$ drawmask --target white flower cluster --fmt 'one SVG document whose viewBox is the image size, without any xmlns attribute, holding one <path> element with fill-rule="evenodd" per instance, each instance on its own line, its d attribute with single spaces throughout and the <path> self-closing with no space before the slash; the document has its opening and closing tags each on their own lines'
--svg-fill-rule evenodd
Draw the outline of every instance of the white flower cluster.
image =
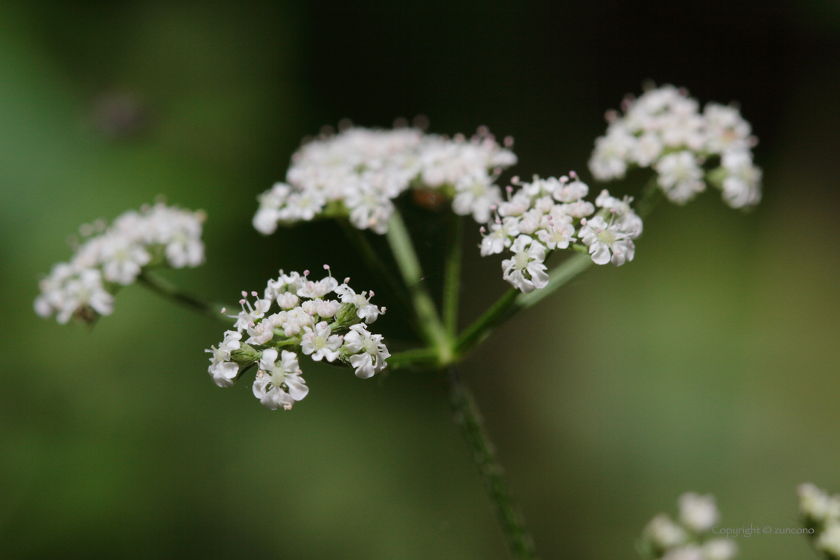
<svg viewBox="0 0 840 560">
<path fill-rule="evenodd" d="M 215 383 L 221 387 L 230 387 L 246 369 L 256 364 L 258 369 L 253 386 L 253 394 L 269 409 L 291 409 L 295 401 L 301 400 L 309 393 L 297 360 L 300 353 L 315 361 L 342 362 L 354 367 L 356 376 L 365 380 L 385 369 L 389 353 L 379 334 L 371 334 L 366 325 L 374 322 L 386 310 L 369 302 L 374 292 L 356 293 L 348 284 L 349 278 L 340 285 L 331 275 L 319 281 L 311 281 L 306 270 L 302 276 L 296 272 L 285 275 L 281 269 L 279 279 L 269 281 L 261 299 L 256 291 L 250 294 L 257 299 L 252 303 L 247 299 L 248 294 L 243 291 L 242 310 L 236 317 L 235 330 L 227 331 L 221 344 L 208 350 L 212 354 L 209 371 Z"/>
<path fill-rule="evenodd" d="M 576 241 L 580 241 L 582 249 L 587 250 L 596 264 L 613 263 L 616 267 L 634 259 L 634 240 L 642 233 L 643 223 L 630 207 L 631 197 L 620 200 L 612 196 L 605 190 L 597 197 L 594 204 L 583 199 L 589 194 L 589 188 L 573 172 L 567 177 L 541 179 L 535 176 L 529 184 L 514 178 L 513 183 L 521 187 L 514 194 L 513 187 L 508 187 L 508 199 L 497 206 L 495 219 L 482 229 L 481 255 L 486 256 L 500 253 L 507 249 L 514 255 L 502 262 L 503 276 L 510 284 L 526 293 L 545 287 L 549 280 L 545 262 L 549 253 L 555 250 L 569 248 Z"/>
<path fill-rule="evenodd" d="M 684 204 L 706 189 L 703 164 L 712 159 L 720 165 L 706 175 L 706 180 L 722 190 L 724 201 L 733 208 L 742 208 L 756 205 L 761 197 L 761 169 L 754 165 L 751 149 L 758 141 L 751 133 L 750 124 L 742 118 L 737 108 L 713 103 L 707 104 L 701 114 L 697 100 L 690 98 L 685 90 L 667 85 L 647 91 L 637 99 L 628 96 L 622 104 L 623 116 L 614 111 L 607 112 L 608 129 L 605 136 L 599 137 L 589 163 L 590 170 L 596 179 L 604 181 L 623 178 L 629 166 L 650 167 L 656 171 L 658 185 L 669 199 L 678 204 Z"/>
<path fill-rule="evenodd" d="M 840 495 L 831 496 L 826 492 L 812 484 L 806 483 L 799 486 L 797 490 L 800 502 L 800 512 L 805 528 L 813 530 L 814 546 L 819 550 L 825 553 L 829 559 L 840 559 Z"/>
<path fill-rule="evenodd" d="M 253 220 L 254 227 L 263 234 L 272 234 L 278 225 L 312 220 L 317 217 L 347 217 L 355 227 L 383 234 L 387 231 L 389 218 L 394 211 L 393 200 L 409 188 L 433 190 L 451 198 L 453 211 L 460 215 L 472 215 L 480 224 L 488 220 L 491 207 L 501 200 L 499 188 L 493 184 L 500 170 L 516 163 L 516 156 L 509 150 L 500 146 L 486 128 L 482 127 L 471 140 L 459 135 L 452 138 L 424 133 L 417 128 L 402 128 L 382 130 L 353 127 L 333 136 L 324 136 L 307 143 L 293 155 L 285 183 L 278 183 L 259 197 L 260 206 Z M 505 144 L 510 147 L 512 140 L 506 139 Z"/>
<path fill-rule="evenodd" d="M 202 226 L 205 217 L 202 211 L 194 212 L 159 203 L 152 206 L 145 206 L 139 211 L 129 211 L 122 214 L 109 227 L 102 221 L 80 227 L 80 233 L 85 240 L 79 245 L 71 261 L 56 264 L 50 273 L 40 281 L 41 294 L 35 299 L 34 306 L 37 314 L 45 318 L 55 315 L 59 323 L 67 323 L 73 316 L 90 321 L 101 315 L 112 314 L 114 295 L 118 288 L 133 283 L 144 268 L 159 266 L 178 268 L 199 266 L 204 260 L 204 246 L 201 240 Z"/>
<path fill-rule="evenodd" d="M 729 560 L 737 554 L 737 547 L 731 539 L 721 538 L 707 539 L 708 533 L 713 530 L 719 518 L 719 513 L 713 496 L 707 495 L 703 496 L 690 492 L 679 497 L 679 521 L 674 521 L 665 513 L 655 516 L 645 528 L 640 546 L 645 555 L 650 558 L 666 560 Z"/>
</svg>

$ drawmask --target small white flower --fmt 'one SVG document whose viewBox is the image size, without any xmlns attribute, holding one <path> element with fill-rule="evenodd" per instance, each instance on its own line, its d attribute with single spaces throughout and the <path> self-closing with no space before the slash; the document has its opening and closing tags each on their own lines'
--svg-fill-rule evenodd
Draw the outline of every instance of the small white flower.
<svg viewBox="0 0 840 560">
<path fill-rule="evenodd" d="M 719 518 L 719 513 L 716 505 L 715 498 L 711 495 L 706 495 L 702 496 L 692 492 L 688 492 L 680 496 L 679 501 L 680 521 L 687 527 L 696 533 L 704 533 L 710 530 L 717 522 Z"/>
<path fill-rule="evenodd" d="M 276 183 L 271 190 L 265 192 L 259 197 L 260 207 L 253 219 L 253 225 L 255 229 L 266 236 L 274 232 L 277 227 L 277 223 L 280 218 L 280 209 L 285 203 L 292 190 L 290 186 L 283 183 Z"/>
<path fill-rule="evenodd" d="M 144 247 L 135 243 L 130 239 L 121 235 L 110 235 L 103 238 L 100 255 L 102 262 L 103 275 L 106 280 L 124 285 L 132 284 L 145 265 L 150 262 L 151 257 Z"/>
<path fill-rule="evenodd" d="M 342 337 L 338 335 L 331 335 L 331 330 L 327 322 L 323 321 L 315 325 L 314 330 L 309 327 L 304 327 L 305 333 L 302 338 L 302 350 L 305 355 L 310 355 L 314 361 L 321 361 L 324 357 L 329 362 L 333 362 L 339 355 L 338 351 L 342 344 Z"/>
<path fill-rule="evenodd" d="M 271 305 L 271 299 L 256 299 L 253 306 L 245 297 L 246 295 L 243 291 L 243 299 L 239 301 L 242 306 L 242 311 L 236 316 L 237 320 L 234 325 L 237 330 L 241 332 L 249 327 L 253 323 L 265 316 Z"/>
<path fill-rule="evenodd" d="M 239 349 L 240 345 L 241 334 L 236 331 L 226 331 L 224 339 L 218 348 L 211 346 L 211 349 L 204 351 L 213 354 L 210 359 L 211 364 L 208 370 L 216 384 L 221 387 L 228 387 L 232 386 L 239 372 L 239 367 L 236 363 L 230 362 L 231 356 L 231 351 Z"/>
<path fill-rule="evenodd" d="M 642 134 L 635 143 L 630 151 L 629 159 L 641 167 L 648 167 L 659 158 L 663 150 L 663 144 L 658 134 L 654 132 L 650 131 Z"/>
<path fill-rule="evenodd" d="M 532 204 L 531 196 L 523 189 L 514 194 L 509 200 L 500 204 L 498 210 L 500 215 L 504 217 L 511 216 L 520 216 L 530 209 Z"/>
<path fill-rule="evenodd" d="M 273 300 L 277 299 L 280 295 L 290 292 L 294 294 L 302 287 L 306 279 L 296 272 L 293 272 L 288 275 L 284 274 L 281 269 L 279 279 L 273 279 L 268 281 L 264 294 L 264 299 Z"/>
<path fill-rule="evenodd" d="M 540 229 L 537 233 L 538 238 L 549 250 L 566 249 L 574 239 L 575 228 L 572 222 L 572 217 L 567 215 L 561 211 L 557 211 L 543 218 L 544 222 L 543 229 Z M 559 205 L 558 210 L 563 209 Z"/>
<path fill-rule="evenodd" d="M 297 291 L 298 296 L 306 298 L 321 298 L 335 290 L 338 285 L 338 281 L 329 276 L 317 282 L 307 280 Z"/>
<path fill-rule="evenodd" d="M 750 124 L 741 117 L 740 112 L 736 108 L 715 103 L 708 103 L 704 110 L 707 133 L 707 150 L 712 153 L 722 153 L 735 149 L 747 149 L 751 146 L 750 139 L 751 129 Z"/>
<path fill-rule="evenodd" d="M 295 401 L 300 401 L 308 394 L 309 389 L 303 380 L 296 355 L 292 352 L 283 350 L 281 354 L 281 363 L 277 363 L 278 352 L 274 349 L 268 349 L 263 351 L 259 364 L 259 371 L 253 385 L 253 392 L 263 405 L 272 410 L 280 408 L 287 410 L 291 409 Z"/>
<path fill-rule="evenodd" d="M 762 173 L 760 169 L 753 164 L 750 152 L 745 150 L 735 150 L 723 154 L 721 161 L 722 167 L 727 170 L 727 175 L 722 184 L 724 201 L 733 208 L 743 208 L 755 205 L 760 201 L 761 195 L 760 185 Z"/>
<path fill-rule="evenodd" d="M 62 303 L 57 315 L 57 321 L 62 324 L 66 324 L 74 314 L 88 306 L 100 315 L 110 315 L 113 311 L 113 296 L 104 289 L 101 274 L 98 269 L 84 269 L 76 276 L 69 278 L 64 285 L 61 298 Z"/>
<path fill-rule="evenodd" d="M 596 216 L 582 226 L 578 235 L 582 242 L 589 247 L 589 252 L 594 263 L 601 265 L 611 262 L 617 267 L 628 261 L 632 261 L 634 256 L 635 248 L 629 233 L 622 230 L 620 223 L 614 221 L 607 223 L 601 216 Z"/>
<path fill-rule="evenodd" d="M 500 253 L 512 244 L 512 239 L 519 235 L 519 219 L 515 217 L 507 217 L 490 225 L 490 232 L 484 235 L 481 244 L 481 255 L 486 256 Z"/>
<path fill-rule="evenodd" d="M 501 202 L 501 193 L 498 187 L 492 184 L 493 179 L 488 175 L 486 170 L 482 169 L 478 175 L 464 175 L 456 184 L 456 194 L 452 203 L 452 208 L 455 213 L 462 216 L 472 214 L 477 223 L 486 223 L 490 218 L 492 208 Z"/>
<path fill-rule="evenodd" d="M 589 168 L 595 178 L 602 181 L 623 178 L 626 173 L 628 156 L 634 148 L 636 143 L 635 137 L 625 128 L 619 125 L 610 125 L 606 135 L 598 138 L 595 144 L 595 148 L 589 162 Z"/>
<path fill-rule="evenodd" d="M 246 328 L 247 334 L 251 337 L 245 341 L 249 344 L 264 345 L 271 341 L 274 335 L 275 321 L 280 320 L 281 316 L 276 314 L 259 321 Z"/>
<path fill-rule="evenodd" d="M 313 300 L 315 313 L 323 318 L 332 318 L 341 309 L 341 304 L 335 300 Z"/>
<path fill-rule="evenodd" d="M 812 484 L 807 483 L 799 486 L 797 490 L 799 501 L 800 512 L 806 517 L 818 522 L 824 522 L 832 519 L 840 521 L 840 496 L 830 496 L 824 491 Z"/>
<path fill-rule="evenodd" d="M 279 306 L 284 310 L 288 310 L 293 308 L 297 306 L 300 300 L 300 299 L 295 293 L 291 292 L 284 292 L 276 296 L 276 301 Z"/>
<path fill-rule="evenodd" d="M 840 557 L 840 522 L 835 520 L 831 520 L 827 522 L 823 531 L 819 536 L 817 540 L 817 548 L 826 552 L 832 557 L 836 558 Z"/>
<path fill-rule="evenodd" d="M 314 318 L 301 307 L 297 307 L 285 312 L 282 318 L 283 322 L 277 326 L 284 330 L 284 335 L 288 338 L 298 334 L 307 326 L 311 327 L 314 323 Z"/>
<path fill-rule="evenodd" d="M 387 233 L 388 222 L 394 210 L 394 206 L 386 194 L 370 185 L 362 184 L 356 188 L 349 190 L 344 202 L 350 211 L 349 219 L 352 225 L 359 229 L 370 229 L 379 234 Z"/>
<path fill-rule="evenodd" d="M 344 336 L 344 349 L 349 355 L 349 363 L 356 369 L 355 373 L 358 378 L 366 379 L 383 370 L 387 365 L 386 361 L 390 354 L 382 341 L 382 335 L 371 334 L 363 324 L 357 324 L 350 327 L 350 332 Z"/>
<path fill-rule="evenodd" d="M 574 218 L 579 219 L 592 215 L 595 211 L 594 205 L 590 202 L 581 200 L 576 202 L 565 204 L 562 207 L 564 213 Z"/>
<path fill-rule="evenodd" d="M 335 292 L 338 293 L 343 303 L 352 303 L 357 309 L 356 313 L 359 318 L 364 320 L 368 324 L 374 322 L 378 317 L 381 311 L 378 307 L 369 302 L 368 292 L 357 293 L 345 283 L 335 288 Z"/>
<path fill-rule="evenodd" d="M 666 514 L 659 514 L 652 519 L 644 530 L 644 535 L 658 548 L 664 550 L 670 549 L 681 545 L 688 540 L 688 535 L 684 529 L 677 524 Z"/>
<path fill-rule="evenodd" d="M 549 278 L 546 272 L 546 267 L 543 263 L 545 259 L 545 247 L 527 235 L 520 235 L 513 244 L 511 248 L 514 255 L 511 259 L 507 259 L 502 262 L 503 278 L 524 293 L 529 293 L 536 289 L 544 288 L 548 283 Z"/>
<path fill-rule="evenodd" d="M 682 151 L 668 154 L 655 164 L 654 168 L 659 174 L 657 181 L 670 201 L 683 205 L 705 189 L 705 184 L 702 180 L 703 172 L 697 161 L 696 157 L 691 151 Z"/>
<path fill-rule="evenodd" d="M 566 203 L 571 203 L 576 202 L 588 195 L 589 189 L 587 185 L 579 180 L 576 179 L 568 183 L 564 183 L 554 179 L 555 184 L 553 189 L 553 198 L 559 202 Z"/>
</svg>

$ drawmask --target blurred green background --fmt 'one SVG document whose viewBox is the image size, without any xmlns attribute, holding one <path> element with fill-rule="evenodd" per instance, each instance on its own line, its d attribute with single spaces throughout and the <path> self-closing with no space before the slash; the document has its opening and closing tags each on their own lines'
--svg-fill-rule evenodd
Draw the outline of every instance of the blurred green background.
<svg viewBox="0 0 840 560">
<path fill-rule="evenodd" d="M 814 0 L 536 2 L 385 1 L 257 3 L 209 1 L 5 2 L 0 4 L 0 292 L 6 327 L 0 346 L 0 558 L 27 559 L 79 558 L 503 559 L 507 554 L 482 487 L 450 416 L 444 385 L 437 377 L 408 373 L 362 382 L 343 370 L 307 367 L 311 396 L 291 413 L 269 412 L 255 401 L 246 382 L 222 391 L 208 380 L 204 349 L 220 341 L 222 328 L 133 286 L 118 295 L 115 313 L 92 329 L 40 320 L 32 311 L 39 275 L 71 254 L 64 240 L 82 223 L 113 216 L 165 194 L 171 203 L 206 210 L 207 265 L 167 276 L 209 297 L 233 300 L 241 289 L 260 289 L 278 268 L 317 270 L 324 261 L 362 287 L 381 285 L 350 256 L 338 229 L 328 225 L 308 226 L 262 238 L 249 226 L 257 195 L 281 177 L 299 140 L 346 116 L 365 126 L 389 126 L 395 117 L 428 114 L 434 133 L 472 132 L 479 124 L 517 138 L 518 174 L 582 172 L 606 111 L 648 79 L 687 86 L 701 102 L 738 100 L 761 140 L 756 157 L 765 170 L 765 199 L 752 215 L 731 211 L 712 193 L 683 208 L 663 207 L 648 221 L 633 264 L 592 269 L 542 306 L 516 318 L 462 369 L 483 408 L 509 479 L 544 558 L 635 559 L 634 541 L 647 521 L 688 489 L 717 495 L 725 526 L 796 527 L 795 485 L 807 480 L 840 492 L 840 380 L 838 173 L 840 169 L 840 4 Z M 505 290 L 496 262 L 468 249 L 464 311 L 469 320 Z M 740 538 L 743 559 L 812 558 L 806 540 L 790 534 Z M 398 338 L 406 331 L 393 312 L 381 324 Z M 432 282 L 441 274 L 431 261 L 426 264 Z"/>
</svg>

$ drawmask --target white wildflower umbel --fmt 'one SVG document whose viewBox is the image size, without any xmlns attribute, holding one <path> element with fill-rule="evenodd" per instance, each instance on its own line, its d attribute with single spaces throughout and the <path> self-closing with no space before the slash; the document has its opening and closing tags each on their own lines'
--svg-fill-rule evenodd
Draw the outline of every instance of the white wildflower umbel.
<svg viewBox="0 0 840 560">
<path fill-rule="evenodd" d="M 279 278 L 269 280 L 261 299 L 258 292 L 242 292 L 242 312 L 231 317 L 236 319 L 233 331 L 226 331 L 223 343 L 206 351 L 212 354 L 209 373 L 218 386 L 230 387 L 247 368 L 257 365 L 258 369 L 253 386 L 254 395 L 268 408 L 289 410 L 295 402 L 304 398 L 308 393 L 298 359 L 307 355 L 313 360 L 351 366 L 359 378 L 368 378 L 384 369 L 389 353 L 381 335 L 366 330 L 386 310 L 371 303 L 372 292 L 357 293 L 348 285 L 349 279 L 340 285 L 331 275 L 317 281 L 311 279 L 308 272 L 284 274 L 281 269 Z"/>
<path fill-rule="evenodd" d="M 204 259 L 204 247 L 200 237 L 205 214 L 159 204 L 143 207 L 140 212 L 129 211 L 116 218 L 109 227 L 103 221 L 80 227 L 83 238 L 70 262 L 57 264 L 40 283 L 41 292 L 34 304 L 36 313 L 44 318 L 55 316 L 59 323 L 66 323 L 73 317 L 89 322 L 113 312 L 114 295 L 119 288 L 133 283 L 144 270 L 159 267 L 181 268 L 198 266 Z"/>
<path fill-rule="evenodd" d="M 679 521 L 674 521 L 671 517 L 664 513 L 655 516 L 645 528 L 638 548 L 647 558 L 659 560 L 731 560 L 737 554 L 737 547 L 731 539 L 719 538 L 709 538 L 718 520 L 719 516 L 714 497 L 710 495 L 702 496 L 692 492 L 688 492 L 679 497 Z"/>
<path fill-rule="evenodd" d="M 253 220 L 254 228 L 266 235 L 274 232 L 278 224 L 289 224 L 321 218 L 345 218 L 356 228 L 371 230 L 378 234 L 387 233 L 389 219 L 395 209 L 392 201 L 406 190 L 433 191 L 452 201 L 452 210 L 459 215 L 471 215 L 481 224 L 488 220 L 493 206 L 501 202 L 501 192 L 494 183 L 501 170 L 516 163 L 516 156 L 508 149 L 501 146 L 484 126 L 469 140 L 460 134 L 452 138 L 424 133 L 420 129 L 408 128 L 382 130 L 351 127 L 336 135 L 324 135 L 303 145 L 294 155 L 284 183 L 278 183 L 259 197 L 259 208 Z"/>
<path fill-rule="evenodd" d="M 667 85 L 647 91 L 637 99 L 627 96 L 622 104 L 623 116 L 614 110 L 607 113 L 608 128 L 605 135 L 597 139 L 588 166 L 597 180 L 606 181 L 623 178 L 630 167 L 650 168 L 656 172 L 656 182 L 668 199 L 677 204 L 684 204 L 703 191 L 708 183 L 721 189 L 724 201 L 733 208 L 746 208 L 757 204 L 761 197 L 761 170 L 754 165 L 751 150 L 757 143 L 750 126 L 735 107 L 709 103 L 701 114 L 698 101 L 688 96 L 686 90 Z"/>
<path fill-rule="evenodd" d="M 589 194 L 589 187 L 580 180 L 573 171 L 567 176 L 543 179 L 536 176 L 529 182 L 522 182 L 515 178 L 511 181 L 520 187 L 516 192 L 512 186 L 507 188 L 507 199 L 499 205 L 495 219 L 480 230 L 483 236 L 480 248 L 482 256 L 500 253 L 507 249 L 514 255 L 502 262 L 503 278 L 513 286 L 525 293 L 546 287 L 549 279 L 545 262 L 551 252 L 564 249 L 588 250 L 594 263 L 603 264 L 610 262 L 617 266 L 633 259 L 635 251 L 633 240 L 642 233 L 642 221 L 631 208 L 632 198 L 617 199 L 604 190 L 596 199 L 594 204 L 582 199 Z M 596 211 L 596 206 L 600 208 L 596 216 L 586 219 Z M 573 246 L 578 239 L 582 245 Z"/>
</svg>

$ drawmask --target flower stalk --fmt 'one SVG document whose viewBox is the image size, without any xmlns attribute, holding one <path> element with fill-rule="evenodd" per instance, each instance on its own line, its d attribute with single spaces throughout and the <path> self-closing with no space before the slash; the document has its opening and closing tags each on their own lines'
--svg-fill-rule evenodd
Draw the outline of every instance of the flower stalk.
<svg viewBox="0 0 840 560">
<path fill-rule="evenodd" d="M 388 226 L 387 239 L 399 268 L 405 285 L 410 294 L 418 320 L 418 324 L 426 344 L 437 351 L 439 362 L 444 365 L 450 363 L 453 357 L 450 338 L 439 316 L 433 300 L 424 281 L 422 269 L 407 228 L 399 212 L 395 210 L 390 219 Z"/>
<path fill-rule="evenodd" d="M 148 289 L 164 298 L 205 315 L 212 317 L 220 321 L 226 325 L 233 323 L 234 319 L 224 314 L 223 310 L 227 308 L 222 304 L 218 303 L 210 303 L 195 295 L 182 289 L 165 279 L 147 270 L 145 270 L 138 275 L 138 281 Z"/>
<path fill-rule="evenodd" d="M 473 461 L 478 469 L 487 494 L 494 506 L 497 518 L 508 545 L 512 557 L 518 560 L 531 560 L 536 558 L 533 539 L 528 532 L 523 518 L 519 512 L 502 477 L 503 469 L 496 456 L 495 449 L 484 428 L 483 421 L 480 411 L 471 393 L 453 367 L 447 373 L 451 403 L 455 421 L 472 453 Z"/>
</svg>

